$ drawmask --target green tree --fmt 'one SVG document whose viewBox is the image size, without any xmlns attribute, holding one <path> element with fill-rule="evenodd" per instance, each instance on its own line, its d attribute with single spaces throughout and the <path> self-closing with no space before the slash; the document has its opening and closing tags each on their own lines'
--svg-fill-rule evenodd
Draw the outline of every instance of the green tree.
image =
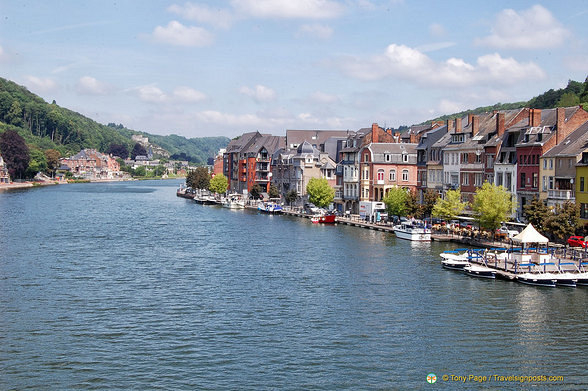
<svg viewBox="0 0 588 391">
<path fill-rule="evenodd" d="M 250 196 L 255 199 L 256 199 L 260 198 L 261 194 L 264 190 L 264 188 L 260 185 L 256 183 L 256 184 L 253 185 L 250 191 Z"/>
<path fill-rule="evenodd" d="M 565 92 L 561 97 L 557 105 L 559 107 L 566 107 L 577 106 L 580 102 L 580 98 L 573 92 Z"/>
<path fill-rule="evenodd" d="M 48 166 L 44 152 L 36 148 L 33 148 L 29 151 L 30 155 L 30 159 L 28 167 L 25 173 L 25 178 L 34 178 L 37 173 L 46 171 Z"/>
<path fill-rule="evenodd" d="M 210 175 L 206 167 L 197 167 L 196 169 L 189 172 L 186 178 L 186 185 L 194 189 L 208 189 L 210 181 Z"/>
<path fill-rule="evenodd" d="M 296 190 L 295 189 L 291 189 L 293 190 L 288 191 L 285 197 L 286 201 L 291 206 L 298 198 L 298 194 Z"/>
<path fill-rule="evenodd" d="M 448 220 L 454 219 L 463 212 L 466 208 L 468 204 L 467 202 L 461 202 L 461 192 L 458 188 L 457 190 L 448 190 L 445 195 L 445 198 L 439 198 L 435 204 L 432 211 L 432 216 Z"/>
<path fill-rule="evenodd" d="M 134 171 L 134 176 L 140 177 L 144 177 L 147 175 L 147 171 L 145 166 L 138 166 Z"/>
<path fill-rule="evenodd" d="M 545 230 L 553 236 L 563 242 L 571 235 L 574 235 L 579 225 L 580 210 L 579 205 L 567 200 L 564 204 L 556 206 L 552 215 L 547 220 L 545 224 Z"/>
<path fill-rule="evenodd" d="M 332 203 L 335 195 L 335 191 L 328 183 L 327 178 L 311 178 L 307 184 L 306 191 L 309 196 L 309 201 L 315 205 L 320 208 L 325 208 Z"/>
<path fill-rule="evenodd" d="M 8 123 L 9 123 L 16 126 L 21 126 L 22 124 L 22 108 L 18 100 L 14 100 L 8 112 L 5 117 Z"/>
<path fill-rule="evenodd" d="M 272 198 L 280 198 L 280 193 L 276 185 L 272 184 L 269 189 L 269 197 Z"/>
<path fill-rule="evenodd" d="M 501 222 L 506 221 L 513 211 L 514 206 L 511 194 L 506 188 L 485 182 L 482 186 L 477 189 L 473 201 L 472 208 L 476 220 L 481 228 L 487 229 L 493 232 L 501 226 Z"/>
<path fill-rule="evenodd" d="M 391 216 L 405 216 L 409 213 L 409 208 L 408 201 L 410 196 L 405 189 L 398 187 L 391 188 L 383 199 L 384 204 L 385 202 L 387 213 Z"/>
<path fill-rule="evenodd" d="M 56 170 L 59 168 L 60 164 L 61 153 L 58 150 L 54 149 L 49 149 L 44 152 L 47 164 L 47 173 L 53 176 L 54 175 Z"/>
<path fill-rule="evenodd" d="M 28 167 L 30 160 L 29 149 L 25 142 L 24 138 L 21 136 L 14 130 L 9 129 L 0 135 L 0 156 L 1 154 L 11 177 L 12 178 L 22 178 Z"/>
<path fill-rule="evenodd" d="M 547 221 L 553 214 L 550 209 L 545 202 L 535 197 L 532 201 L 523 206 L 523 212 L 524 216 L 528 222 L 534 226 L 538 231 L 545 231 L 546 226 L 545 225 Z"/>
<path fill-rule="evenodd" d="M 228 188 L 228 179 L 222 173 L 218 173 L 220 174 L 216 174 L 212 179 L 211 177 L 209 185 L 209 190 L 215 193 L 222 194 L 226 193 L 226 192 Z"/>
<path fill-rule="evenodd" d="M 424 216 L 427 217 L 431 216 L 432 212 L 433 209 L 435 204 L 439 198 L 439 196 L 438 192 L 432 189 L 427 189 L 425 193 L 424 194 L 424 202 L 422 206 Z"/>
</svg>

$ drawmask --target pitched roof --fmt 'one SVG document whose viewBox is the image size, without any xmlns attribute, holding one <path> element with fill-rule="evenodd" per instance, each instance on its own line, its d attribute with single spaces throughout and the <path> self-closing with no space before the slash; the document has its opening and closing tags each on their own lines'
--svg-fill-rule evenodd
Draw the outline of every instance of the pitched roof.
<svg viewBox="0 0 588 391">
<path fill-rule="evenodd" d="M 588 122 L 586 122 L 579 127 L 561 142 L 543 155 L 543 157 L 570 156 L 576 156 L 588 149 Z"/>
</svg>

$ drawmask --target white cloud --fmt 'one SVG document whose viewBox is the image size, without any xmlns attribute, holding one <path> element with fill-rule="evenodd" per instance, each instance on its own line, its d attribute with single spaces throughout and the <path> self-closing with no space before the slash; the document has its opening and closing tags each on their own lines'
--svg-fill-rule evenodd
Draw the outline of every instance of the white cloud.
<svg viewBox="0 0 588 391">
<path fill-rule="evenodd" d="M 49 78 L 41 78 L 34 76 L 26 76 L 26 86 L 36 91 L 46 92 L 55 90 L 57 87 L 57 83 L 53 79 Z"/>
<path fill-rule="evenodd" d="M 576 56 L 571 56 L 564 58 L 564 63 L 568 69 L 579 72 L 588 73 L 588 55 L 574 55 Z"/>
<path fill-rule="evenodd" d="M 266 87 L 262 85 L 256 85 L 254 89 L 244 86 L 240 88 L 239 92 L 244 95 L 248 96 L 254 99 L 255 101 L 260 102 L 273 100 L 276 98 L 276 94 L 274 90 L 270 88 Z"/>
<path fill-rule="evenodd" d="M 199 102 L 204 100 L 207 98 L 205 94 L 192 88 L 184 86 L 179 86 L 173 90 L 173 95 L 176 100 L 184 102 Z"/>
<path fill-rule="evenodd" d="M 77 91 L 81 94 L 94 95 L 103 95 L 107 93 L 110 89 L 108 85 L 99 81 L 93 77 L 89 76 L 82 76 L 78 81 L 76 87 Z"/>
<path fill-rule="evenodd" d="M 553 16 L 550 11 L 540 5 L 535 5 L 530 8 L 520 12 L 510 9 L 506 9 L 497 15 L 494 25 L 489 36 L 476 40 L 477 44 L 498 48 L 515 49 L 543 49 L 562 45 L 571 34 L 570 31 L 563 27 Z"/>
<path fill-rule="evenodd" d="M 438 42 L 420 45 L 414 48 L 417 50 L 424 53 L 429 52 L 445 49 L 456 45 L 456 43 L 454 42 L 447 41 L 445 42 Z"/>
<path fill-rule="evenodd" d="M 152 33 L 152 37 L 155 42 L 174 45 L 176 46 L 199 47 L 210 45 L 213 41 L 213 34 L 202 28 L 193 26 L 189 27 L 185 26 L 177 21 L 172 21 L 165 27 L 157 26 Z"/>
<path fill-rule="evenodd" d="M 333 33 L 333 29 L 329 26 L 318 24 L 305 24 L 300 27 L 296 35 L 298 37 L 308 36 L 309 37 L 316 37 L 322 39 L 327 39 L 331 37 Z"/>
<path fill-rule="evenodd" d="M 229 28 L 235 18 L 233 14 L 229 10 L 212 7 L 202 4 L 196 4 L 188 2 L 182 6 L 175 4 L 168 7 L 168 11 L 176 14 L 185 19 L 201 23 L 205 23 L 222 28 Z"/>
<path fill-rule="evenodd" d="M 244 14 L 260 18 L 318 19 L 335 18 L 342 14 L 343 10 L 343 6 L 335 1 L 325 0 L 298 0 L 294 1 L 290 0 L 233 0 L 231 3 L 236 10 Z"/>
<path fill-rule="evenodd" d="M 140 100 L 145 101 L 143 102 L 158 103 L 165 102 L 168 98 L 166 94 L 162 90 L 155 86 L 151 85 L 144 85 L 146 86 L 141 86 L 134 89 L 136 92 Z"/>
<path fill-rule="evenodd" d="M 426 86 L 468 86 L 490 82 L 498 84 L 507 84 L 527 79 L 532 80 L 546 77 L 544 71 L 537 65 L 531 62 L 527 63 L 520 63 L 512 58 L 503 58 L 498 54 L 492 54 L 478 57 L 476 65 L 469 64 L 462 59 L 450 58 L 443 62 L 436 62 L 418 50 L 402 45 L 393 44 L 388 46 L 384 54 L 374 56 L 370 58 L 364 58 L 350 57 L 339 60 L 336 65 L 346 74 L 357 79 L 368 80 L 379 80 L 389 77 L 407 81 Z"/>
</svg>

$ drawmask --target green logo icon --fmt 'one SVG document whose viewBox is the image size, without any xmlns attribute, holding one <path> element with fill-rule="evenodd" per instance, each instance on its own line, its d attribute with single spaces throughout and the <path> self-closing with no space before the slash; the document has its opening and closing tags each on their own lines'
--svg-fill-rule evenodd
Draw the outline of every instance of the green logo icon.
<svg viewBox="0 0 588 391">
<path fill-rule="evenodd" d="M 431 384 L 435 383 L 437 381 L 437 377 L 435 373 L 429 373 L 427 376 L 427 382 Z"/>
</svg>

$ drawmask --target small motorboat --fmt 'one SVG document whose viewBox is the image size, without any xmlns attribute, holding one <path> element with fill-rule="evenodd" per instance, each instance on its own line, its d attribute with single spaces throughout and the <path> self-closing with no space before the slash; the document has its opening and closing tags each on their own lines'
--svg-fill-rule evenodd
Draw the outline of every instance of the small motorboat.
<svg viewBox="0 0 588 391">
<path fill-rule="evenodd" d="M 496 275 L 496 270 L 483 265 L 474 264 L 470 264 L 464 267 L 464 272 L 470 276 L 475 277 L 491 279 L 495 279 Z"/>
<path fill-rule="evenodd" d="M 533 272 L 531 268 L 533 268 L 537 265 L 531 263 L 518 264 L 519 267 L 528 267 L 528 272 L 516 273 L 516 280 L 524 284 L 530 285 L 550 287 L 556 287 L 556 281 L 551 274 L 544 273 L 538 272 Z"/>
<path fill-rule="evenodd" d="M 334 224 L 336 221 L 336 215 L 332 213 L 326 213 L 324 214 L 316 214 L 311 217 L 311 222 L 315 224 L 321 223 L 324 224 Z"/>
</svg>

